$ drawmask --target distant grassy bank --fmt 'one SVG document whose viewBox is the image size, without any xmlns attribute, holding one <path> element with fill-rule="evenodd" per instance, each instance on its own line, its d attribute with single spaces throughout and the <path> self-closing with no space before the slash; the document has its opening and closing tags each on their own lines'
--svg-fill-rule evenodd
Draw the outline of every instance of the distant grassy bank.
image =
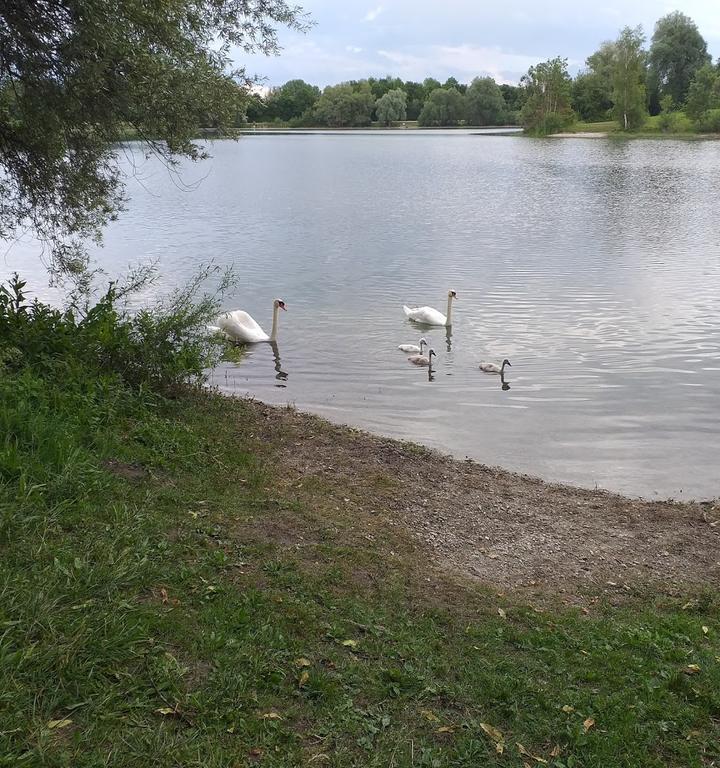
<svg viewBox="0 0 720 768">
<path fill-rule="evenodd" d="M 562 132 L 575 134 L 582 133 L 601 133 L 620 138 L 667 138 L 702 139 L 715 138 L 720 139 L 720 133 L 707 133 L 697 130 L 693 123 L 680 111 L 669 116 L 657 115 L 648 117 L 641 129 L 630 131 L 623 131 L 617 121 L 585 122 L 579 121 L 567 128 Z"/>
<path fill-rule="evenodd" d="M 148 319 L 130 332 L 105 309 L 73 330 L 73 321 L 19 311 L 6 301 L 0 316 L 0 665 L 0 766 L 278 766 L 588 766 L 709 766 L 720 760 L 720 599 L 715 589 L 698 586 L 612 588 L 608 595 L 593 582 L 555 592 L 492 587 L 450 571 L 386 506 L 389 492 L 412 513 L 423 501 L 403 494 L 399 478 L 413 484 L 418 460 L 443 475 L 455 470 L 418 447 L 365 437 L 319 420 L 178 385 L 160 393 L 145 369 L 131 366 L 161 352 L 166 379 L 185 358 L 169 357 Z M 499 473 L 483 493 L 508 503 Z"/>
</svg>

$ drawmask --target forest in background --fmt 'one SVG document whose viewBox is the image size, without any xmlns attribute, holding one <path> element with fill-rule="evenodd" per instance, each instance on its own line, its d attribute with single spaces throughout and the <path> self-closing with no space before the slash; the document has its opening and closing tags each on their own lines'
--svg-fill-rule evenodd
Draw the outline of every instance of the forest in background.
<svg viewBox="0 0 720 768">
<path fill-rule="evenodd" d="M 496 82 L 492 77 L 475 77 L 468 85 L 451 76 L 443 83 L 429 76 L 421 83 L 390 76 L 350 81 L 328 86 L 323 89 L 296 78 L 263 94 L 253 93 L 247 104 L 242 123 L 271 123 L 291 127 L 323 126 L 337 128 L 361 127 L 411 121 L 427 127 L 455 126 L 522 125 L 529 133 L 545 135 L 566 129 L 578 122 L 614 121 L 620 130 L 637 131 L 649 128 L 666 132 L 720 132 L 720 61 L 713 65 L 706 43 L 695 22 L 677 10 L 658 19 L 648 47 L 642 28 L 625 27 L 615 40 L 603 42 L 574 78 L 569 74 L 567 58 L 557 57 L 532 66 L 517 85 Z"/>
</svg>

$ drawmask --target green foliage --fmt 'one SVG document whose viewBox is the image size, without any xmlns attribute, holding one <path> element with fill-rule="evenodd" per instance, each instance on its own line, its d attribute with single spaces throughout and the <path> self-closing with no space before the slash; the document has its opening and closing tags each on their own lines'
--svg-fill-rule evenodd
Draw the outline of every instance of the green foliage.
<svg viewBox="0 0 720 768">
<path fill-rule="evenodd" d="M 103 225 L 121 210 L 123 189 L 113 147 L 129 127 L 168 163 L 179 155 L 197 159 L 205 153 L 193 140 L 204 127 L 223 135 L 234 135 L 236 115 L 244 109 L 246 73 L 229 69 L 229 47 L 272 53 L 278 50 L 275 25 L 305 28 L 300 9 L 278 0 L 156 0 L 117 0 L 111 6 L 91 0 L 58 0 L 54 2 L 4 2 L 0 7 L 0 226 L 0 238 L 10 237 L 17 228 L 28 227 L 48 245 L 58 267 L 76 271 L 86 257 L 80 241 L 85 238 L 99 239 Z"/>
<path fill-rule="evenodd" d="M 391 122 L 405 120 L 407 112 L 407 98 L 405 92 L 400 89 L 395 89 L 385 93 L 383 96 L 378 99 L 375 106 L 377 121 L 388 126 Z"/>
<path fill-rule="evenodd" d="M 641 27 L 634 28 L 624 27 L 614 46 L 615 55 L 612 73 L 612 89 L 613 114 L 623 130 L 633 130 L 641 127 L 647 116 L 645 82 L 646 74 L 645 53 L 643 49 L 644 37 Z"/>
<path fill-rule="evenodd" d="M 504 123 L 506 118 L 506 106 L 501 89 L 491 77 L 475 78 L 467 89 L 465 96 L 466 116 L 467 125 L 476 125 L 480 126 L 491 125 L 500 125 Z"/>
<path fill-rule="evenodd" d="M 695 126 L 696 130 L 701 133 L 720 133 L 720 107 L 717 108 L 709 109 L 696 121 Z"/>
<path fill-rule="evenodd" d="M 431 92 L 418 118 L 418 124 L 422 126 L 430 126 L 434 127 L 458 125 L 464 118 L 465 112 L 465 101 L 463 95 L 456 89 L 452 87 L 448 89 L 436 88 Z"/>
<path fill-rule="evenodd" d="M 709 63 L 698 69 L 689 87 L 685 111 L 690 118 L 697 121 L 702 120 L 706 112 L 710 110 L 720 108 L 720 71 Z"/>
<path fill-rule="evenodd" d="M 202 283 L 216 270 L 206 269 L 192 282 L 152 308 L 130 313 L 124 306 L 127 290 L 114 283 L 95 305 L 84 311 L 76 309 L 60 310 L 36 301 L 28 302 L 24 294 L 25 283 L 16 276 L 9 284 L 0 286 L 0 355 L 5 370 L 20 371 L 28 367 L 39 368 L 58 376 L 71 378 L 116 377 L 129 387 L 166 391 L 181 385 L 202 380 L 204 370 L 211 361 L 216 346 L 208 342 L 205 324 L 218 310 L 216 297 L 199 293 Z"/>
<path fill-rule="evenodd" d="M 581 119 L 587 121 L 601 121 L 607 116 L 612 107 L 611 92 L 611 83 L 603 79 L 601 75 L 592 71 L 586 71 L 578 74 L 573 82 L 572 91 L 572 108 Z"/>
<path fill-rule="evenodd" d="M 693 20 L 678 10 L 661 18 L 656 24 L 649 53 L 649 62 L 653 80 L 658 86 L 660 98 L 669 94 L 677 105 L 684 104 L 691 83 L 697 71 L 710 61 L 706 43 Z"/>
<path fill-rule="evenodd" d="M 305 114 L 311 112 L 320 96 L 320 89 L 300 79 L 295 79 L 287 82 L 280 87 L 272 91 L 265 100 L 266 110 L 266 120 L 278 119 L 284 121 L 289 121 L 296 118 L 300 118 Z"/>
<path fill-rule="evenodd" d="M 571 107 L 571 97 L 572 83 L 567 68 L 567 59 L 558 57 L 531 67 L 521 81 L 526 93 L 526 100 L 521 113 L 522 124 L 528 132 L 537 135 L 546 135 L 560 131 L 574 122 L 575 117 Z"/>
<path fill-rule="evenodd" d="M 375 103 L 368 81 L 361 81 L 357 83 L 342 83 L 338 85 L 326 87 L 316 104 L 314 113 L 316 118 L 321 124 L 333 127 L 357 127 L 369 125 Z"/>
</svg>

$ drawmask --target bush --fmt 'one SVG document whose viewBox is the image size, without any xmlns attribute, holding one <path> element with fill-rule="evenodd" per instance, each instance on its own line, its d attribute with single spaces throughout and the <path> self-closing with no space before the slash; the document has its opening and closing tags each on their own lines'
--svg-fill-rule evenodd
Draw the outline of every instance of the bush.
<svg viewBox="0 0 720 768">
<path fill-rule="evenodd" d="M 218 305 L 215 296 L 198 296 L 201 285 L 214 269 L 204 269 L 195 280 L 149 310 L 145 309 L 132 313 L 123 305 L 131 288 L 123 288 L 113 282 L 99 301 L 84 312 L 77 309 L 60 310 L 37 301 L 29 302 L 24 293 L 26 283 L 16 275 L 7 285 L 0 285 L 0 367 L 12 372 L 32 368 L 59 376 L 82 379 L 107 376 L 116 377 L 130 387 L 166 391 L 180 385 L 198 382 L 203 379 L 203 371 L 213 362 L 219 346 L 208 337 L 204 324 L 217 311 Z M 221 291 L 226 286 L 227 276 L 222 282 Z"/>
<path fill-rule="evenodd" d="M 701 133 L 720 133 L 720 109 L 713 109 L 705 112 L 701 118 L 695 123 L 695 129 Z"/>
</svg>

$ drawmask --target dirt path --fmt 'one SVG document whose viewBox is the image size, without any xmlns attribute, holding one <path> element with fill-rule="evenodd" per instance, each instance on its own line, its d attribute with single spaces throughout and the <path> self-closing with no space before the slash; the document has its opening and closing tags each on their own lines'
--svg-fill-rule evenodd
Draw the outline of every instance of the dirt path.
<svg viewBox="0 0 720 768">
<path fill-rule="evenodd" d="M 336 426 L 314 416 L 257 403 L 252 406 L 261 412 L 280 472 L 291 483 L 305 483 L 313 477 L 336 498 L 330 502 L 352 507 L 358 516 L 381 513 L 392 525 L 405 525 L 430 553 L 437 563 L 501 588 L 547 590 L 578 594 L 590 591 L 632 591 L 652 585 L 672 594 L 679 585 L 720 584 L 720 503 L 682 503 L 637 501 L 608 493 L 549 484 L 536 479 L 451 458 L 419 447 Z"/>
</svg>

